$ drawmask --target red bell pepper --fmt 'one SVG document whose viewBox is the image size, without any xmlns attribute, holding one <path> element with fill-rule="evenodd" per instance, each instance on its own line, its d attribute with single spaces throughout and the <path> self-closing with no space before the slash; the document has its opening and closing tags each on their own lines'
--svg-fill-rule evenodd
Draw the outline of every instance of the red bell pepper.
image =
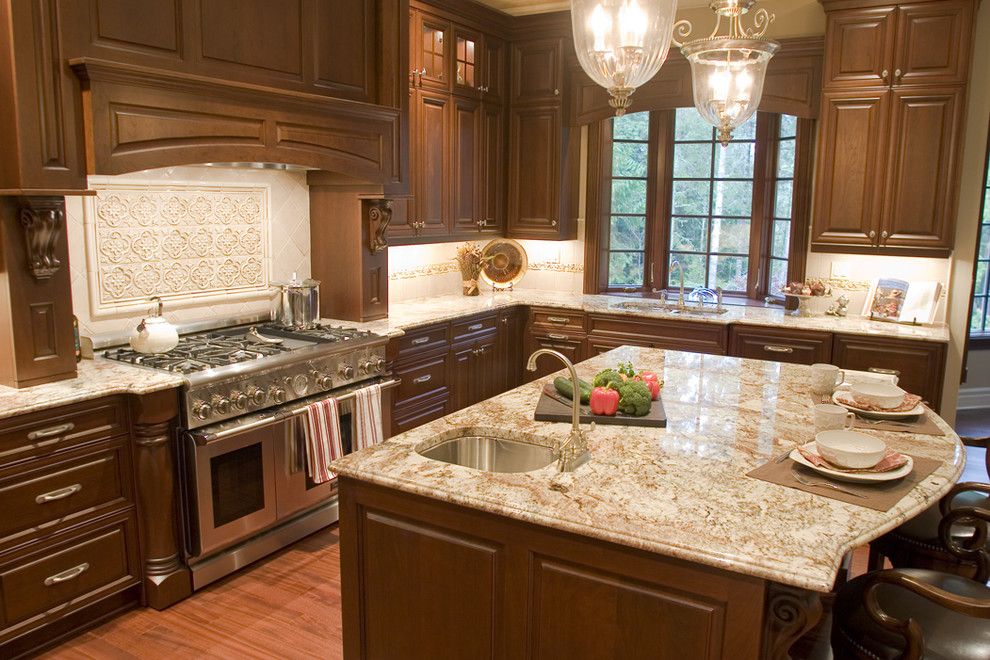
<svg viewBox="0 0 990 660">
<path fill-rule="evenodd" d="M 592 415 L 614 416 L 618 410 L 620 399 L 620 395 L 618 391 L 607 387 L 597 387 L 592 390 L 590 401 L 590 407 Z"/>
<path fill-rule="evenodd" d="M 652 400 L 658 400 L 663 383 L 659 378 L 656 373 L 648 371 L 644 371 L 639 373 L 636 378 L 646 384 L 651 393 Z"/>
</svg>

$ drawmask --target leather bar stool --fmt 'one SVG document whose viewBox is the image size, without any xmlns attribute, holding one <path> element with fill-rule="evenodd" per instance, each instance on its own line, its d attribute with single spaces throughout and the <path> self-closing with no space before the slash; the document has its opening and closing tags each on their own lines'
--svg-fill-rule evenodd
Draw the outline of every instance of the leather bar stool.
<svg viewBox="0 0 990 660">
<path fill-rule="evenodd" d="M 949 573 L 922 569 L 897 569 L 872 572 L 849 581 L 839 592 L 834 603 L 831 640 L 834 657 L 875 660 L 918 659 L 987 660 L 990 656 L 990 589 L 985 585 L 990 569 L 990 552 L 986 550 L 987 524 L 990 519 L 990 508 L 961 507 L 949 512 L 940 525 L 940 536 L 948 551 L 960 560 L 976 567 L 975 580 Z M 954 529 L 969 526 L 974 532 L 960 543 Z"/>
</svg>

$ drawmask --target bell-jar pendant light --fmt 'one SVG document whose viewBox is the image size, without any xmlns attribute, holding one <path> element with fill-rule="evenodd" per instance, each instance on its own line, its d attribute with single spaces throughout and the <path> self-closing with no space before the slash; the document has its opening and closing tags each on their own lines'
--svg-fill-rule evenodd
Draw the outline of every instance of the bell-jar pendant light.
<svg viewBox="0 0 990 660">
<path fill-rule="evenodd" d="M 710 7 L 717 16 L 716 25 L 710 36 L 685 43 L 674 40 L 691 64 L 695 106 L 704 119 L 718 129 L 720 142 L 724 147 L 731 139 L 733 130 L 748 120 L 757 110 L 761 100 L 768 62 L 781 46 L 778 42 L 763 38 L 775 16 L 763 8 L 754 13 L 753 27 L 744 30 L 741 17 L 750 11 L 757 0 L 711 0 Z M 677 36 L 684 38 L 690 35 L 693 26 L 687 21 L 680 21 L 676 24 Z M 716 37 L 724 19 L 728 24 L 728 35 Z"/>
<path fill-rule="evenodd" d="M 609 103 L 621 117 L 630 105 L 630 95 L 658 72 L 668 56 L 676 10 L 676 0 L 571 0 L 571 16 L 576 52 L 582 68 L 598 84 L 607 89 L 611 97 Z"/>
</svg>

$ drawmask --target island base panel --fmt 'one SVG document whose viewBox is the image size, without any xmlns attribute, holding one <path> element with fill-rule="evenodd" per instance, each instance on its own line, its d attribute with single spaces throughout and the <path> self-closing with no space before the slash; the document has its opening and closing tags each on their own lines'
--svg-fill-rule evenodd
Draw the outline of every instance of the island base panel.
<svg viewBox="0 0 990 660">
<path fill-rule="evenodd" d="M 524 658 L 700 658 L 709 659 L 784 658 L 791 643 L 818 621 L 817 595 L 751 577 L 588 538 L 342 477 L 340 481 L 340 523 L 344 649 L 346 658 L 423 657 Z"/>
</svg>

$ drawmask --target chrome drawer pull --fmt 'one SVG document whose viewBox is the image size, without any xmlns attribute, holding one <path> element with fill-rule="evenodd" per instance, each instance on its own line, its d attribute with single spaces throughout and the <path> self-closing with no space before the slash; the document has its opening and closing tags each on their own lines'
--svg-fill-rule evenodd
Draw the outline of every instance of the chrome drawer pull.
<svg viewBox="0 0 990 660">
<path fill-rule="evenodd" d="M 871 367 L 866 371 L 870 372 L 883 375 L 900 376 L 900 370 L 888 369 L 875 367 Z"/>
<path fill-rule="evenodd" d="M 546 318 L 549 322 L 559 324 L 568 324 L 570 320 L 568 317 L 560 317 L 550 316 Z"/>
<path fill-rule="evenodd" d="M 480 330 L 484 328 L 484 324 L 482 323 L 478 323 L 472 325 L 467 328 L 468 331 L 476 331 Z"/>
<path fill-rule="evenodd" d="M 35 499 L 36 503 L 41 504 L 53 501 L 64 499 L 82 490 L 82 484 L 74 484 L 69 486 L 38 495 Z"/>
<path fill-rule="evenodd" d="M 90 568 L 89 563 L 83 563 L 74 567 L 48 577 L 44 581 L 45 586 L 51 586 L 77 578 L 83 573 Z"/>
<path fill-rule="evenodd" d="M 547 335 L 550 339 L 557 340 L 568 340 L 571 338 L 567 335 L 557 334 L 549 334 Z"/>
<path fill-rule="evenodd" d="M 770 352 L 788 354 L 793 353 L 794 349 L 791 347 L 775 345 L 765 345 L 763 350 Z"/>
<path fill-rule="evenodd" d="M 424 336 L 426 337 L 423 337 L 412 340 L 411 344 L 414 345 L 421 345 L 426 343 L 429 342 L 430 338 L 429 336 Z"/>
<path fill-rule="evenodd" d="M 28 434 L 28 440 L 33 440 L 47 438 L 64 434 L 74 429 L 74 424 L 70 422 L 53 427 L 36 431 L 33 431 Z"/>
<path fill-rule="evenodd" d="M 421 376 L 414 379 L 413 382 L 415 384 L 421 384 L 429 382 L 433 376 L 430 374 L 426 374 L 428 375 Z"/>
</svg>

